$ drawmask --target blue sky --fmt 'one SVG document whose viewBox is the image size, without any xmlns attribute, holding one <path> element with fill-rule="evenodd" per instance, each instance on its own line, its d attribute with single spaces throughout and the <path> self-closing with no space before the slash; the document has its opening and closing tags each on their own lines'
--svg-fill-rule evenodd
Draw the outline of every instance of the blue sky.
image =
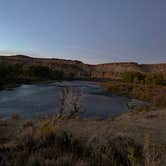
<svg viewBox="0 0 166 166">
<path fill-rule="evenodd" d="M 136 61 L 140 63 L 166 63 L 166 0 L 0 0 L 0 54 L 21 53 L 42 57 L 50 57 L 81 60 L 87 63 L 100 63 L 118 61 Z"/>
</svg>

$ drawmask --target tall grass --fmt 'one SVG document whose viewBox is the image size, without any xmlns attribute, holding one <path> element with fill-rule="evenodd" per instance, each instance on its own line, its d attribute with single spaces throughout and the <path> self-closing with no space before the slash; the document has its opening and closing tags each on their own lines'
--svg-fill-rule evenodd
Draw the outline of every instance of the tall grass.
<svg viewBox="0 0 166 166">
<path fill-rule="evenodd" d="M 97 140 L 98 138 L 86 140 L 82 140 L 78 138 L 71 133 L 62 129 L 58 125 L 55 120 L 49 119 L 46 119 L 37 124 L 34 123 L 32 126 L 23 127 L 22 131 L 19 134 L 14 146 L 6 148 L 0 148 L 0 165 L 5 166 L 56 166 L 56 165 L 60 166 L 67 165 L 72 166 L 76 166 L 80 165 L 85 166 L 94 166 L 92 165 L 101 166 L 113 165 L 117 166 L 122 165 L 130 166 L 131 162 L 128 153 L 128 147 L 131 146 L 135 148 L 137 152 L 140 152 L 140 147 L 135 144 L 131 139 L 118 137 L 114 140 L 108 139 L 106 143 L 100 144 Z M 134 157 L 139 159 L 140 155 L 134 152 Z"/>
</svg>

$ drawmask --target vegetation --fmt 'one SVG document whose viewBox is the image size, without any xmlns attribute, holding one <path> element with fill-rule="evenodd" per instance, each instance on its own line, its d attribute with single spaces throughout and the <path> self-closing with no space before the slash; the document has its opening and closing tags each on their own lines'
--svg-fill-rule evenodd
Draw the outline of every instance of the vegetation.
<svg viewBox="0 0 166 166">
<path fill-rule="evenodd" d="M 161 154 L 160 150 L 157 150 L 157 149 L 153 143 L 151 141 L 149 135 L 146 135 L 144 141 L 144 145 L 143 150 L 145 161 L 145 166 L 158 166 L 162 164 L 161 161 L 161 156 L 160 152 Z"/>
<path fill-rule="evenodd" d="M 165 107 L 166 105 L 166 77 L 164 74 L 158 73 L 144 74 L 136 72 L 127 72 L 122 74 L 122 79 L 117 81 L 117 80 L 102 82 L 102 86 L 103 86 L 106 92 L 111 92 L 126 96 L 132 98 L 138 99 L 150 102 L 153 106 L 161 107 Z"/>
<path fill-rule="evenodd" d="M 21 130 L 18 134 L 14 145 L 5 147 L 6 146 L 0 146 L 0 165 L 7 166 L 23 166 L 21 165 L 30 166 L 67 166 L 65 165 L 74 166 L 80 165 L 83 166 L 107 166 L 111 165 L 116 166 L 122 165 L 123 166 L 143 166 L 141 165 L 149 166 L 153 163 L 155 163 L 155 166 L 159 166 L 159 158 L 157 151 L 154 151 L 157 153 L 151 153 L 151 145 L 149 139 L 145 139 L 145 145 L 143 146 L 137 145 L 131 138 L 119 136 L 113 139 L 109 138 L 102 144 L 98 137 L 92 136 L 85 140 L 83 140 L 77 137 L 70 132 L 64 130 L 58 125 L 58 121 L 57 117 L 55 117 L 51 119 L 44 119 L 37 123 L 33 123 L 27 126 L 23 126 Z"/>
<path fill-rule="evenodd" d="M 65 87 L 61 90 L 60 95 L 60 108 L 59 113 L 61 117 L 64 116 L 62 117 L 72 118 L 76 116 L 79 116 L 80 113 L 84 111 L 83 106 L 81 103 L 81 98 L 82 100 L 83 93 L 80 88 L 66 87 Z"/>
<path fill-rule="evenodd" d="M 6 88 L 7 87 L 9 88 L 21 83 L 30 83 L 39 81 L 56 80 L 60 80 L 64 78 L 64 72 L 62 71 L 55 71 L 45 66 L 36 66 L 30 65 L 32 66 L 26 66 L 15 64 L 11 65 L 6 63 L 1 63 L 0 66 L 0 89 Z"/>
<path fill-rule="evenodd" d="M 166 105 L 166 86 L 156 85 L 149 85 L 130 83 L 126 83 L 118 81 L 112 81 L 108 82 L 103 82 L 102 85 L 105 89 L 106 92 L 112 92 L 117 94 L 126 96 L 130 98 L 140 99 L 141 100 L 149 102 L 153 105 L 159 107 L 165 107 Z"/>
<path fill-rule="evenodd" d="M 146 74 L 138 72 L 126 72 L 122 74 L 122 81 L 128 83 L 136 83 L 148 85 L 166 85 L 166 74 L 164 73 L 150 73 Z"/>
</svg>

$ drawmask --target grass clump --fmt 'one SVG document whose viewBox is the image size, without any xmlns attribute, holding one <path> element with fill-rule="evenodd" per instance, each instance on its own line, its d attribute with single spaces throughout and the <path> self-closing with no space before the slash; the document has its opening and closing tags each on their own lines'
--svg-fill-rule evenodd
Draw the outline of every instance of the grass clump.
<svg viewBox="0 0 166 166">
<path fill-rule="evenodd" d="M 144 145 L 143 150 L 144 156 L 145 166 L 160 166 L 161 164 L 161 154 L 159 153 L 160 149 L 159 151 L 156 146 L 152 143 L 149 135 L 146 135 L 144 139 Z"/>
<path fill-rule="evenodd" d="M 31 120 L 25 120 L 23 124 L 23 128 L 32 127 L 33 125 L 33 121 Z"/>
<path fill-rule="evenodd" d="M 103 86 L 105 92 L 108 93 L 115 93 L 115 94 L 127 96 L 127 97 L 137 99 L 151 103 L 154 108 L 154 106 L 161 107 L 166 107 L 166 86 L 162 85 L 149 85 L 145 84 L 129 83 L 124 82 L 120 81 L 112 81 L 107 82 L 104 82 L 100 84 Z"/>
</svg>

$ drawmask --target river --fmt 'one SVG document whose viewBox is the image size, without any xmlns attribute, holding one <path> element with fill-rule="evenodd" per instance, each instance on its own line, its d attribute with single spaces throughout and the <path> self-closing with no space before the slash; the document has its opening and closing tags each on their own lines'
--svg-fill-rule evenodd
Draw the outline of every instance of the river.
<svg viewBox="0 0 166 166">
<path fill-rule="evenodd" d="M 58 82 L 46 84 L 28 85 L 22 85 L 12 90 L 6 90 L 0 91 L 0 117 L 5 118 L 10 118 L 13 113 L 18 113 L 20 117 L 25 118 L 31 118 L 39 116 L 53 115 L 59 111 L 59 93 L 63 87 L 76 87 L 80 89 L 84 93 L 81 104 L 85 111 L 80 115 L 83 117 L 99 117 L 104 118 L 108 117 L 117 116 L 124 112 L 128 111 L 127 105 L 128 99 L 124 97 L 122 97 L 112 94 L 107 95 L 103 93 L 102 89 L 98 83 L 85 81 L 64 81 L 62 82 Z"/>
</svg>

